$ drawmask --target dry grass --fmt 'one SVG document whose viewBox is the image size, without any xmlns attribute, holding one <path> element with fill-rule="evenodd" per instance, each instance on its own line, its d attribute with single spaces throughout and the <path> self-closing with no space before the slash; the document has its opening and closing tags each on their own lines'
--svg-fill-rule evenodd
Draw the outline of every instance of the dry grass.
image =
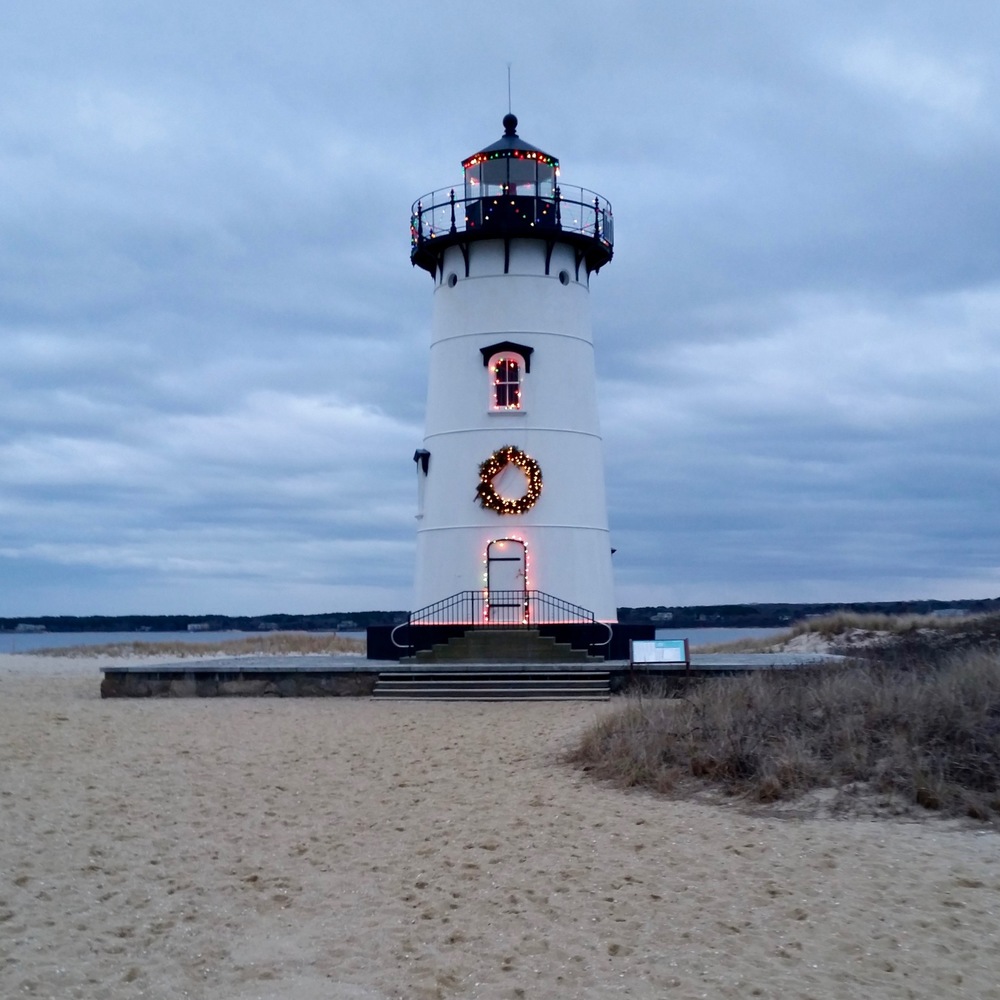
<svg viewBox="0 0 1000 1000">
<path fill-rule="evenodd" d="M 802 634 L 796 626 L 787 630 L 768 637 L 737 639 L 722 643 L 707 644 L 691 650 L 698 653 L 713 653 L 736 652 L 759 653 L 770 652 L 780 648 L 796 636 Z"/>
<path fill-rule="evenodd" d="M 179 641 L 159 642 L 129 642 L 42 649 L 33 651 L 34 655 L 61 657 L 101 656 L 122 657 L 169 656 L 183 658 L 223 655 L 235 656 L 254 655 L 364 654 L 366 647 L 365 640 L 345 637 L 332 633 L 274 632 L 219 642 L 203 643 Z"/>
<path fill-rule="evenodd" d="M 641 786 L 664 792 L 711 788 L 762 803 L 793 799 L 816 789 L 856 790 L 951 815 L 963 815 L 1000 823 L 1000 654 L 994 644 L 956 651 L 939 642 L 917 643 L 911 639 L 906 653 L 888 646 L 870 660 L 794 672 L 770 671 L 706 682 L 680 701 L 633 699 L 587 730 L 570 759 L 599 777 L 626 786 Z"/>
<path fill-rule="evenodd" d="M 928 630 L 947 634 L 965 631 L 979 622 L 993 620 L 996 616 L 981 616 L 942 618 L 931 615 L 902 615 L 866 614 L 844 611 L 798 622 L 786 630 L 768 637 L 742 639 L 697 648 L 699 653 L 728 652 L 766 652 L 779 650 L 792 640 L 805 635 L 815 635 L 835 645 L 839 642 L 844 648 L 857 645 L 857 639 L 867 635 L 891 639 Z M 854 637 L 855 642 L 850 642 L 848 637 Z"/>
</svg>

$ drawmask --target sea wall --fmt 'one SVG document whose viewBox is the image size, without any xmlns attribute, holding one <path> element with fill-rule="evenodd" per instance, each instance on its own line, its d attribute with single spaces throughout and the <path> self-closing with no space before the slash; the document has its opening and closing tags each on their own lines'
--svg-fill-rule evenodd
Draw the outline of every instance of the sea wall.
<svg viewBox="0 0 1000 1000">
<path fill-rule="evenodd" d="M 254 670 L 137 669 L 133 667 L 126 669 L 105 669 L 101 687 L 101 698 L 174 697 L 351 697 L 371 695 L 378 676 L 377 672 Z"/>
</svg>

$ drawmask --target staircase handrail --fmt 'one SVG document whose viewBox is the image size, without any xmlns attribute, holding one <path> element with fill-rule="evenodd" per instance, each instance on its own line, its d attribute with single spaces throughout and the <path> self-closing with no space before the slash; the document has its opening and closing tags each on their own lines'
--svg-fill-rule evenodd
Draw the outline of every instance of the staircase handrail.
<svg viewBox="0 0 1000 1000">
<path fill-rule="evenodd" d="M 461 591 L 410 613 L 406 621 L 395 627 L 393 632 L 405 625 L 430 624 L 461 624 L 473 627 L 521 627 L 548 622 L 596 622 L 592 611 L 540 590 L 483 590 Z M 498 621 L 487 619 L 485 612 L 491 606 L 513 606 L 523 604 L 526 620 L 510 621 Z M 540 619 L 539 612 L 546 616 Z M 548 617 L 553 614 L 559 617 Z"/>
<path fill-rule="evenodd" d="M 591 644 L 594 647 L 608 646 L 612 640 L 614 632 L 612 626 L 606 622 L 599 622 L 595 621 L 594 624 L 603 625 L 607 631 L 607 638 L 601 642 L 595 642 Z"/>
<path fill-rule="evenodd" d="M 406 627 L 408 628 L 410 624 L 409 619 L 394 626 L 390 633 L 390 640 L 395 647 L 399 649 L 406 649 L 410 647 L 410 643 L 402 644 L 396 641 L 396 634 L 399 629 Z"/>
<path fill-rule="evenodd" d="M 408 614 L 406 620 L 394 626 L 390 633 L 390 640 L 397 649 L 413 649 L 412 635 L 408 634 L 406 642 L 398 641 L 397 634 L 413 626 L 454 624 L 472 628 L 527 628 L 545 624 L 578 624 L 601 625 L 607 630 L 607 637 L 602 641 L 591 643 L 592 647 L 609 646 L 614 632 L 609 623 L 596 621 L 592 611 L 545 592 L 537 590 L 519 590 L 505 591 L 481 589 L 461 591 Z M 490 608 L 504 610 L 499 617 L 489 617 Z"/>
</svg>

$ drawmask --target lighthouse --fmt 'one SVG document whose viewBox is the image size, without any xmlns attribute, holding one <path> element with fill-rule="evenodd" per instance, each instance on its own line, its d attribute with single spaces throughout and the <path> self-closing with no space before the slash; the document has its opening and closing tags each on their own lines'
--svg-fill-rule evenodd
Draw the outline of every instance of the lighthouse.
<svg viewBox="0 0 1000 1000">
<path fill-rule="evenodd" d="M 590 303 L 592 277 L 613 258 L 613 220 L 610 203 L 592 191 L 563 184 L 557 158 L 520 138 L 515 115 L 506 115 L 501 139 L 464 158 L 461 182 L 423 196 L 411 208 L 411 261 L 433 279 L 433 301 L 425 435 L 414 456 L 417 480 L 417 541 L 414 621 L 476 626 L 616 621 Z"/>
</svg>

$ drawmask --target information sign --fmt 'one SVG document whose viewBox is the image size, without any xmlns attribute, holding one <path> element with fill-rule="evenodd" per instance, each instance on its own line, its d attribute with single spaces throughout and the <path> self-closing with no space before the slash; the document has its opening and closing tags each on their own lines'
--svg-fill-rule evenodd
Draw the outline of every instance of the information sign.
<svg viewBox="0 0 1000 1000">
<path fill-rule="evenodd" d="M 641 663 L 668 663 L 687 664 L 689 660 L 688 639 L 673 639 L 671 640 L 631 640 L 631 660 L 632 664 Z"/>
</svg>

